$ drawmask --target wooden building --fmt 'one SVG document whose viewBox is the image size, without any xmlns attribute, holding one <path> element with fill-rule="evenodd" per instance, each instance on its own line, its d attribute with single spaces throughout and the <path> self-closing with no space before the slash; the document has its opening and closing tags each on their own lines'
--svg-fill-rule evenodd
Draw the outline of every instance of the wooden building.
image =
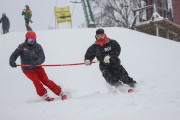
<svg viewBox="0 0 180 120">
<path fill-rule="evenodd" d="M 134 10 L 133 9 L 136 20 L 134 26 L 135 29 L 142 32 L 153 35 L 155 35 L 173 40 L 178 41 L 180 42 L 180 0 L 143 0 L 140 2 L 144 2 L 144 6 L 141 6 L 141 8 L 135 9 Z"/>
</svg>

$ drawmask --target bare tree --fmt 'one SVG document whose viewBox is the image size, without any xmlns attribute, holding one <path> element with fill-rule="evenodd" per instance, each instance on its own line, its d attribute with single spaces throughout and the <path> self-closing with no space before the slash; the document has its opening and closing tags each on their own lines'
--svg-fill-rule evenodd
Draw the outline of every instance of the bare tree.
<svg viewBox="0 0 180 120">
<path fill-rule="evenodd" d="M 90 0 L 91 5 L 95 20 L 97 28 L 98 27 L 111 27 L 115 26 L 120 27 L 130 28 L 132 23 L 133 23 L 134 17 L 134 15 L 132 9 L 136 8 L 140 8 L 141 6 L 141 0 Z"/>
</svg>

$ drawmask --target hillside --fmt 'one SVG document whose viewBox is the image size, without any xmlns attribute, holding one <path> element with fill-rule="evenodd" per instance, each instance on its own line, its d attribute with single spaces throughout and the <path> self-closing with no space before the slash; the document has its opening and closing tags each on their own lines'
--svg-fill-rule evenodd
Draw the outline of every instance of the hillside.
<svg viewBox="0 0 180 120">
<path fill-rule="evenodd" d="M 72 98 L 66 101 L 59 100 L 49 103 L 41 100 L 41 98 L 37 95 L 33 85 L 30 80 L 28 80 L 22 72 L 20 67 L 12 68 L 9 65 L 9 58 L 12 53 L 20 43 L 24 42 L 25 38 L 25 32 L 14 32 L 3 35 L 0 35 L 0 54 L 1 58 L 0 79 L 0 93 L 1 97 L 0 102 L 0 115 L 2 120 L 83 120 L 121 120 L 153 120 L 179 120 L 180 118 L 180 79 L 180 43 L 158 37 L 152 36 L 127 29 L 121 28 L 105 28 L 105 31 L 108 37 L 117 40 L 121 46 L 121 55 L 119 56 L 122 64 L 128 72 L 130 76 L 134 78 L 138 83 L 137 87 L 134 93 L 129 94 L 124 92 L 112 93 L 101 74 L 98 63 L 88 66 L 81 65 L 79 66 L 57 67 L 44 67 L 50 79 L 54 81 L 65 89 L 71 92 Z M 43 47 L 46 57 L 45 64 L 59 64 L 83 62 L 85 53 L 87 49 L 95 40 L 94 38 L 96 29 L 93 28 L 89 29 L 86 28 L 82 29 L 69 29 L 45 31 L 35 31 L 37 34 L 37 40 Z M 49 90 L 49 94 L 53 97 L 58 97 L 51 93 Z M 15 62 L 19 64 L 19 59 Z"/>
</svg>

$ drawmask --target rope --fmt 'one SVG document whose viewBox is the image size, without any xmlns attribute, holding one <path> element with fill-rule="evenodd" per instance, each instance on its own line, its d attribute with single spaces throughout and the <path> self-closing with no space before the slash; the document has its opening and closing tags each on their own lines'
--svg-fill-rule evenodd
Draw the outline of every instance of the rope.
<svg viewBox="0 0 180 120">
<path fill-rule="evenodd" d="M 83 61 L 82 63 L 78 63 L 66 64 L 46 64 L 34 65 L 37 66 L 50 66 L 48 67 L 53 66 L 71 66 L 84 65 L 85 63 Z M 17 64 L 17 66 L 20 66 L 27 67 L 31 65 L 27 64 Z M 91 62 L 91 64 L 96 63 L 98 63 L 98 61 L 95 61 Z"/>
</svg>

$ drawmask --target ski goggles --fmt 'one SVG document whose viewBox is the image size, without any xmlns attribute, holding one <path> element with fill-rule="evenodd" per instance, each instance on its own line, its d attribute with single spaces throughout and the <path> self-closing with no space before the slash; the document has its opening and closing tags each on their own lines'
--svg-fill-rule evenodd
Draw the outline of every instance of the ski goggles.
<svg viewBox="0 0 180 120">
<path fill-rule="evenodd" d="M 96 34 L 96 38 L 99 39 L 104 39 L 105 35 L 106 34 Z"/>
<path fill-rule="evenodd" d="M 35 43 L 36 39 L 30 38 L 28 38 L 27 41 L 29 43 Z"/>
</svg>

